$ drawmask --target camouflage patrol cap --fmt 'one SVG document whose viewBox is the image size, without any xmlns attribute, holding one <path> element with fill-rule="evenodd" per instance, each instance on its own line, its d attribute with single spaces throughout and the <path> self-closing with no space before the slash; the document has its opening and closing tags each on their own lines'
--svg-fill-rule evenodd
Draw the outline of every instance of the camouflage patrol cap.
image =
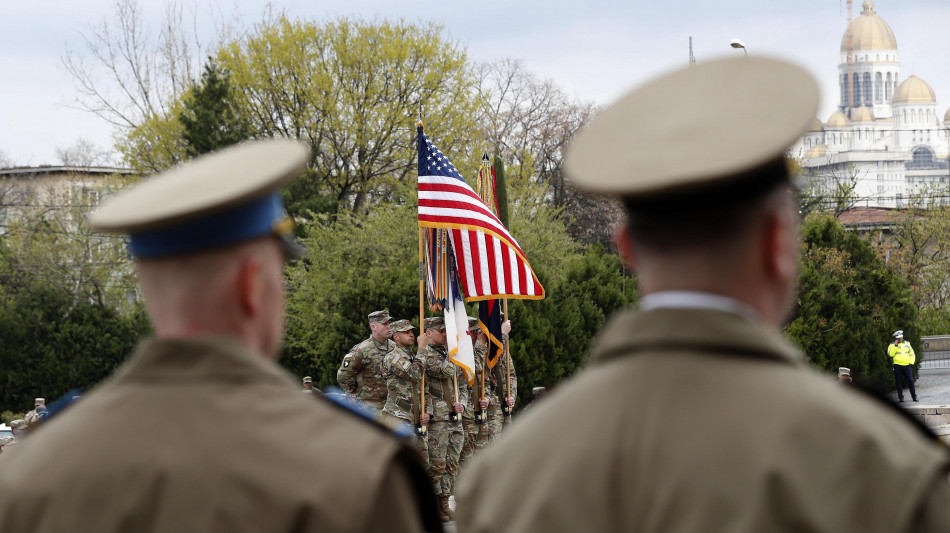
<svg viewBox="0 0 950 533">
<path fill-rule="evenodd" d="M 34 404 L 37 405 L 45 405 L 45 399 L 43 398 L 35 398 L 35 400 Z"/>
<path fill-rule="evenodd" d="M 303 383 L 312 383 L 312 377 L 308 376 L 307 376 L 303 378 Z"/>
<path fill-rule="evenodd" d="M 470 331 L 474 331 L 479 329 L 479 326 L 478 319 L 474 317 L 469 317 L 468 320 L 468 326 Z"/>
<path fill-rule="evenodd" d="M 445 328 L 444 317 L 429 317 L 425 319 L 425 330 L 433 329 L 440 330 L 444 330 Z"/>
<path fill-rule="evenodd" d="M 373 312 L 368 315 L 368 319 L 369 323 L 385 323 L 389 322 L 393 320 L 389 313 L 388 308 L 383 310 Z"/>
<path fill-rule="evenodd" d="M 391 332 L 394 333 L 409 331 L 415 329 L 415 326 L 412 325 L 409 320 L 404 319 L 393 322 L 390 327 Z"/>
</svg>

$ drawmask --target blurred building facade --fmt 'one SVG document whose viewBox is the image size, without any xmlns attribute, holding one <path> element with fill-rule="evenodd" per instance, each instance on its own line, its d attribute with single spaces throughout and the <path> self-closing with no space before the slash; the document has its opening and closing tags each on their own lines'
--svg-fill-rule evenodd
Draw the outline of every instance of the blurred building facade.
<svg viewBox="0 0 950 533">
<path fill-rule="evenodd" d="M 922 199 L 925 205 L 948 205 L 946 193 L 950 180 L 949 153 L 950 111 L 940 115 L 935 93 L 928 83 L 915 74 L 902 78 L 896 37 L 889 25 L 876 13 L 874 1 L 863 2 L 861 13 L 851 21 L 842 38 L 838 71 L 840 102 L 837 110 L 824 122 L 816 118 L 809 131 L 793 149 L 792 156 L 800 159 L 804 175 L 811 178 L 813 190 L 824 196 L 839 195 L 850 190 L 852 205 L 871 207 L 903 207 Z"/>
</svg>

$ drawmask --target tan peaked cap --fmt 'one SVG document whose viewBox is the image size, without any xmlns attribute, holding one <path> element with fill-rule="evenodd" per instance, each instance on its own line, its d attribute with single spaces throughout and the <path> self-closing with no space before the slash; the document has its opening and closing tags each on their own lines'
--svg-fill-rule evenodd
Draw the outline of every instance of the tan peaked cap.
<svg viewBox="0 0 950 533">
<path fill-rule="evenodd" d="M 777 59 L 739 57 L 706 62 L 683 68 L 657 78 L 631 91 L 605 109 L 577 134 L 567 151 L 564 164 L 566 175 L 578 189 L 631 197 L 674 194 L 716 185 L 775 160 L 806 131 L 816 115 L 819 99 L 819 88 L 812 76 L 799 67 Z"/>
<path fill-rule="evenodd" d="M 90 218 L 93 229 L 116 232 L 135 232 L 165 227 L 197 218 L 236 206 L 275 191 L 298 176 L 305 166 L 309 152 L 305 144 L 286 138 L 241 143 L 194 159 L 179 167 L 172 169 L 123 191 L 104 203 Z"/>
</svg>

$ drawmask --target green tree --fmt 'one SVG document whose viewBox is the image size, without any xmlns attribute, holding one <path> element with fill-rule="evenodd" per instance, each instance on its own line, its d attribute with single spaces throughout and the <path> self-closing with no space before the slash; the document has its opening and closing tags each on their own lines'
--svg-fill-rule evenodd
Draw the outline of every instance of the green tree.
<svg viewBox="0 0 950 533">
<path fill-rule="evenodd" d="M 138 293 L 123 236 L 101 234 L 93 231 L 88 225 L 88 215 L 98 204 L 101 199 L 136 178 L 128 175 L 116 175 L 91 184 L 82 184 L 78 179 L 65 186 L 30 192 L 19 197 L 23 205 L 8 223 L 3 242 L 0 276 L 5 289 L 16 291 L 18 287 L 30 285 L 35 280 L 41 280 L 67 295 L 75 306 L 89 301 L 101 306 L 126 309 Z"/>
<path fill-rule="evenodd" d="M 518 377 L 518 405 L 525 405 L 530 399 L 532 388 L 538 386 L 553 387 L 576 372 L 587 363 L 592 342 L 610 316 L 620 308 L 631 305 L 639 299 L 636 285 L 625 271 L 620 258 L 599 245 L 592 245 L 581 254 L 564 257 L 566 263 L 564 275 L 557 283 L 552 283 L 546 276 L 540 275 L 542 283 L 548 283 L 548 297 L 541 301 L 509 301 L 509 310 L 513 326 L 510 347 Z"/>
<path fill-rule="evenodd" d="M 186 155 L 193 157 L 235 144 L 249 138 L 252 132 L 248 120 L 242 116 L 235 102 L 235 94 L 231 86 L 230 73 L 225 69 L 220 68 L 210 57 L 199 83 L 193 84 L 184 99 L 184 110 L 177 116 L 183 127 L 182 136 L 186 144 Z"/>
<path fill-rule="evenodd" d="M 186 148 L 183 135 L 184 129 L 177 116 L 184 110 L 183 103 L 179 101 L 170 105 L 171 111 L 167 114 L 150 114 L 137 126 L 129 130 L 127 134 L 117 140 L 116 147 L 123 159 L 126 166 L 143 175 L 159 172 L 178 164 L 186 159 Z"/>
<path fill-rule="evenodd" d="M 896 210 L 890 214 L 890 231 L 870 233 L 872 242 L 889 267 L 908 282 L 914 302 L 920 313 L 920 328 L 923 335 L 946 335 L 950 316 L 950 207 L 929 204 L 928 200 L 939 191 L 928 191 L 911 197 L 907 209 Z"/>
<path fill-rule="evenodd" d="M 314 188 L 335 201 L 334 209 L 364 212 L 374 203 L 407 196 L 416 172 L 414 123 L 421 115 L 441 146 L 452 146 L 456 152 L 470 155 L 455 162 L 464 175 L 473 175 L 477 165 L 474 143 L 477 133 L 477 102 L 474 92 L 475 83 L 462 48 L 444 37 L 444 28 L 436 24 L 342 19 L 324 24 L 281 19 L 257 26 L 246 39 L 226 45 L 215 59 L 230 72 L 245 116 L 249 117 L 256 136 L 281 136 L 305 140 L 312 148 L 311 168 L 319 170 L 306 177 L 319 180 Z"/>
<path fill-rule="evenodd" d="M 4 341 L 0 346 L 0 410 L 21 411 L 32 404 L 32 399 L 38 396 L 54 399 L 75 388 L 87 390 L 106 377 L 131 354 L 140 338 L 151 330 L 142 308 L 124 315 L 111 308 L 91 303 L 75 304 L 68 294 L 42 281 L 35 281 L 29 285 L 21 287 L 5 301 L 0 310 L 0 336 Z"/>
<path fill-rule="evenodd" d="M 870 245 L 857 234 L 848 232 L 830 215 L 808 217 L 805 223 L 802 265 L 799 295 L 786 331 L 787 335 L 801 346 L 808 360 L 819 368 L 832 372 L 840 366 L 850 367 L 856 380 L 877 387 L 892 386 L 890 361 L 885 353 L 893 331 L 903 328 L 906 339 L 919 347 L 919 332 L 916 309 L 906 282 L 886 267 Z"/>
</svg>

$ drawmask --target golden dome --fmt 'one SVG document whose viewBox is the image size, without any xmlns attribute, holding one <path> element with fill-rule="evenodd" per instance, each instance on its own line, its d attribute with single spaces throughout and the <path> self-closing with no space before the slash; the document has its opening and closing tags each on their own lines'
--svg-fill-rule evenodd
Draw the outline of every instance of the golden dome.
<svg viewBox="0 0 950 533">
<path fill-rule="evenodd" d="M 807 151 L 805 155 L 805 159 L 813 159 L 821 157 L 827 155 L 827 146 L 823 144 L 818 144 L 820 145 L 816 145 Z"/>
<path fill-rule="evenodd" d="M 853 111 L 852 116 L 852 122 L 874 122 L 874 117 L 873 112 L 866 106 L 863 105 Z"/>
<path fill-rule="evenodd" d="M 936 99 L 933 89 L 924 81 L 915 75 L 912 75 L 899 85 L 895 91 L 892 98 L 892 104 L 905 103 L 935 103 Z"/>
<path fill-rule="evenodd" d="M 839 110 L 833 113 L 829 118 L 826 124 L 827 127 L 832 128 L 842 128 L 850 126 L 850 122 L 846 116 Z"/>
<path fill-rule="evenodd" d="M 845 53 L 848 49 L 848 32 L 850 31 L 852 39 L 852 50 L 897 50 L 896 39 L 893 32 L 886 22 L 875 13 L 873 1 L 868 0 L 863 3 L 863 12 L 851 22 L 841 41 L 841 51 Z"/>
<path fill-rule="evenodd" d="M 809 133 L 814 132 L 819 132 L 823 131 L 823 126 L 820 120 L 816 116 L 812 121 L 809 127 L 808 131 Z M 950 115 L 950 110 L 948 110 L 948 115 Z"/>
<path fill-rule="evenodd" d="M 950 110 L 949 108 L 944 117 L 944 122 L 946 122 L 950 121 Z"/>
</svg>

